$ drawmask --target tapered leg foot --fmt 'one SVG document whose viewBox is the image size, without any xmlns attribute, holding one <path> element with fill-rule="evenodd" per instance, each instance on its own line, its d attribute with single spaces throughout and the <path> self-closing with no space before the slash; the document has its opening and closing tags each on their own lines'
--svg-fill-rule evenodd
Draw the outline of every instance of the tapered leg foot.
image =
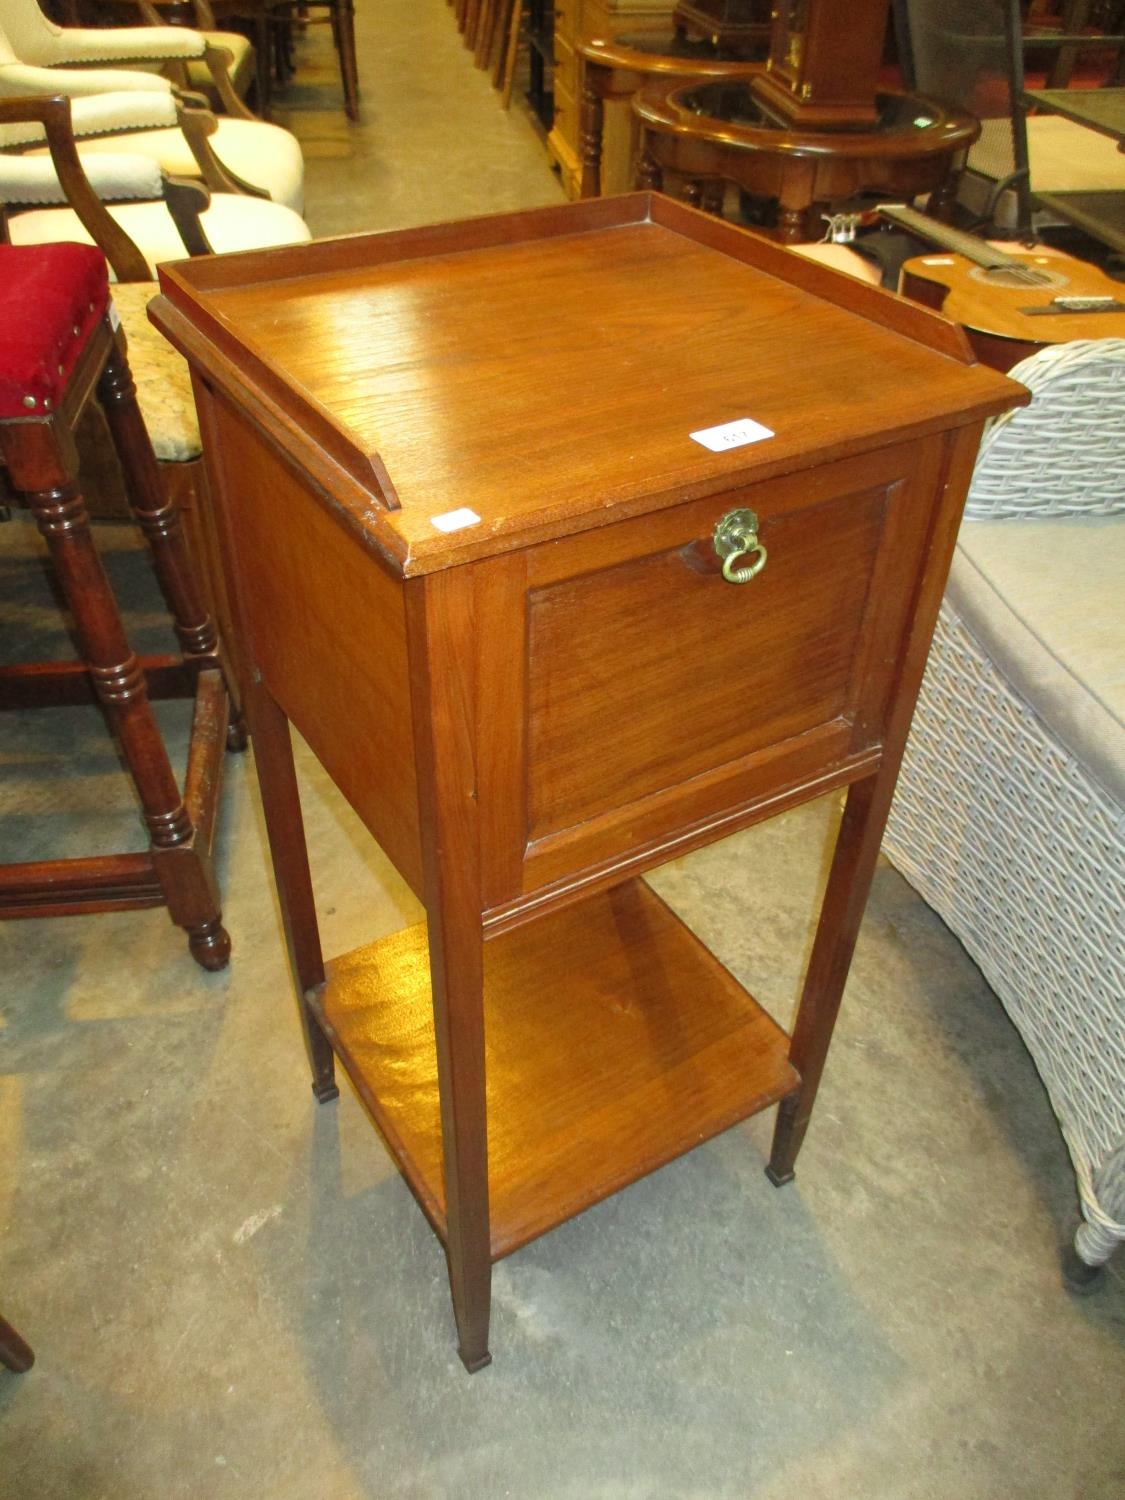
<svg viewBox="0 0 1125 1500">
<path fill-rule="evenodd" d="M 307 1050 L 312 1073 L 311 1088 L 319 1104 L 329 1102 L 339 1097 L 339 1089 L 335 1080 L 335 1058 L 330 1042 L 322 1029 L 315 1013 L 310 1007 L 306 998 L 302 998 L 299 1008 L 306 1039 Z"/>
<path fill-rule="evenodd" d="M 776 1186 L 782 1186 L 795 1178 L 795 1161 L 800 1149 L 808 1122 L 807 1112 L 802 1120 L 799 1115 L 800 1094 L 792 1094 L 782 1100 L 778 1109 L 769 1163 L 765 1169 L 768 1179 Z"/>
<path fill-rule="evenodd" d="M 458 1353 L 468 1373 L 475 1373 L 491 1364 L 492 1360 L 491 1353 L 486 1349 L 483 1353 L 470 1355 L 464 1349 L 459 1348 Z"/>
<path fill-rule="evenodd" d="M 490 1364 L 489 1338 L 491 1302 L 491 1261 L 487 1239 L 479 1232 L 470 1243 L 461 1236 L 455 1236 L 454 1243 L 447 1247 L 453 1308 L 457 1331 L 457 1352 L 466 1370 L 472 1374 Z"/>
<path fill-rule="evenodd" d="M 229 963 L 232 947 L 230 936 L 219 920 L 215 919 L 188 930 L 188 944 L 192 956 L 201 967 L 212 972 L 222 970 Z"/>
<path fill-rule="evenodd" d="M 785 1171 L 777 1171 L 772 1164 L 765 1166 L 765 1174 L 771 1183 L 776 1187 L 785 1185 L 795 1180 L 795 1170 L 791 1168 Z"/>
<path fill-rule="evenodd" d="M 15 1373 L 24 1373 L 34 1365 L 34 1354 L 30 1347 L 8 1322 L 0 1315 L 0 1364 Z"/>
</svg>

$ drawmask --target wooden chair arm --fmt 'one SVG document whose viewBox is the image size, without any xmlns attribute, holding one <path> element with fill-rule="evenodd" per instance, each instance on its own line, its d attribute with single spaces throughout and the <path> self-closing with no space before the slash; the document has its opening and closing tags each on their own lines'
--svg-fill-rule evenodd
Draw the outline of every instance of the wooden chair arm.
<svg viewBox="0 0 1125 1500">
<path fill-rule="evenodd" d="M 0 125 L 33 122 L 43 126 L 51 159 L 63 196 L 106 258 L 119 281 L 140 281 L 152 279 L 145 255 L 109 213 L 87 177 L 76 147 L 71 124 L 71 102 L 65 95 L 0 99 Z M 199 217 L 211 202 L 209 192 L 202 183 L 169 178 L 160 173 L 161 194 L 189 255 L 212 253 Z M 136 158 L 149 170 L 152 164 L 145 158 Z"/>
<path fill-rule="evenodd" d="M 71 126 L 70 99 L 58 96 L 0 99 L 0 124 L 32 120 L 43 126 L 53 164 L 66 199 L 103 253 L 119 279 L 128 281 L 151 279 L 146 260 L 132 240 L 111 217 L 89 183 L 77 152 Z"/>
<path fill-rule="evenodd" d="M 232 54 L 225 48 L 208 40 L 205 50 L 204 61 L 209 71 L 219 100 L 225 113 L 231 117 L 255 120 L 259 118 L 238 94 L 231 78 L 230 69 L 233 61 Z"/>
<path fill-rule="evenodd" d="M 214 253 L 201 221 L 201 216 L 210 203 L 210 195 L 205 186 L 196 180 L 164 176 L 164 197 L 169 212 L 190 257 Z"/>
<path fill-rule="evenodd" d="M 251 183 L 232 171 L 214 154 L 209 137 L 215 133 L 218 123 L 204 96 L 182 91 L 179 95 L 178 124 L 199 167 L 202 180 L 211 191 L 239 193 L 253 197 L 269 199 L 270 195 L 268 191 Z"/>
</svg>

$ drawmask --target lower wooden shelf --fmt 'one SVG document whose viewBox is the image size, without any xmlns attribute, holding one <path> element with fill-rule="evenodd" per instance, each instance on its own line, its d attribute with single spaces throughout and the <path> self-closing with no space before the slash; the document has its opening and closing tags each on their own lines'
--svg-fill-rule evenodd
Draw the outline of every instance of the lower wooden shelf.
<svg viewBox="0 0 1125 1500">
<path fill-rule="evenodd" d="M 491 1239 L 493 1259 L 499 1259 L 593 1204 L 792 1091 L 800 1080 L 787 1059 L 789 1038 L 643 881 L 636 880 L 499 936 L 485 945 L 485 1010 Z M 420 925 L 331 961 L 326 985 L 310 998 L 339 1056 L 437 1232 L 445 1236 L 441 1131 L 425 924 Z"/>
</svg>

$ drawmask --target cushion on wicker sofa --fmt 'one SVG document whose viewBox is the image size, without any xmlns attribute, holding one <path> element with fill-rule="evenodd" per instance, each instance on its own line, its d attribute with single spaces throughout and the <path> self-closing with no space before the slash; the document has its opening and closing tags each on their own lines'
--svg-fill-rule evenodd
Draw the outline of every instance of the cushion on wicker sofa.
<svg viewBox="0 0 1125 1500">
<path fill-rule="evenodd" d="M 969 521 L 963 526 L 946 596 L 951 608 L 985 649 L 1014 691 L 1034 709 L 1060 744 L 1095 776 L 1117 802 L 1125 807 L 1125 514 L 1111 516 L 1055 517 L 1042 521 Z"/>
</svg>

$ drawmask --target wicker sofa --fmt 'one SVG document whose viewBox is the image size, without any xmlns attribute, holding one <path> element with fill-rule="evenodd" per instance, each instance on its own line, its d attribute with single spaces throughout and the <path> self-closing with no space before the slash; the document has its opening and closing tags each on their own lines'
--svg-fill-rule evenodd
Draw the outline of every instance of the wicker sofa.
<svg viewBox="0 0 1125 1500">
<path fill-rule="evenodd" d="M 985 436 L 884 845 L 886 854 L 963 942 L 1016 1024 L 1042 1076 L 1075 1166 L 1083 1221 L 1063 1264 L 1073 1287 L 1088 1285 L 1125 1235 L 1125 338 L 1058 345 L 1023 362 L 1010 373 L 1034 391 L 1032 406 L 1000 418 Z"/>
</svg>

